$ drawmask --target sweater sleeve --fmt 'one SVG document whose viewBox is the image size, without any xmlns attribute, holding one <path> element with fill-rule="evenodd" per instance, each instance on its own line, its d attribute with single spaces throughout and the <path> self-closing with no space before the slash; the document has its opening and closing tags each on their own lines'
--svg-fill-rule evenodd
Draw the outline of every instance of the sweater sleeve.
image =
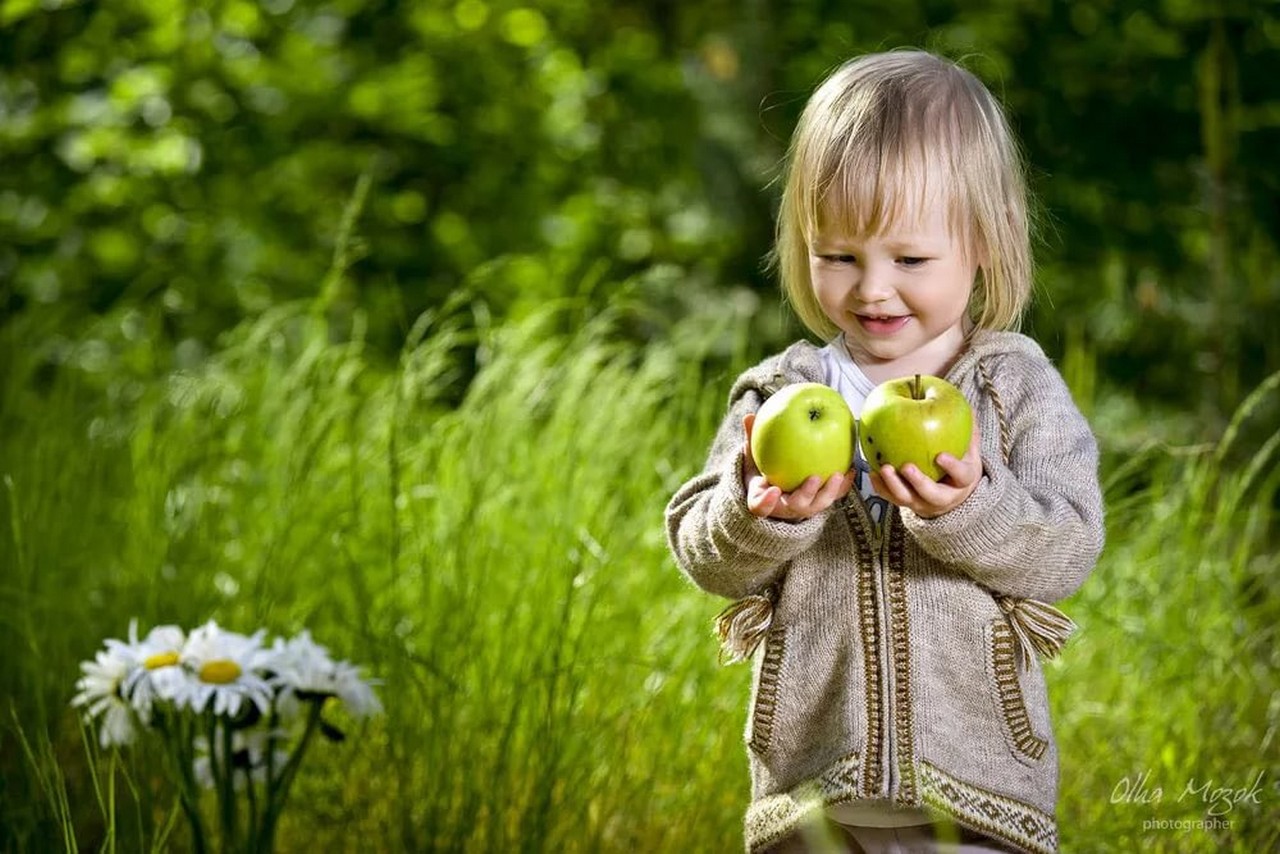
<svg viewBox="0 0 1280 854">
<path fill-rule="evenodd" d="M 728 410 L 714 440 L 703 472 L 682 485 L 666 507 L 665 520 L 669 546 L 680 569 L 700 588 L 733 599 L 758 592 L 777 579 L 786 563 L 815 543 L 827 518 L 827 512 L 800 522 L 758 518 L 748 510 L 743 479 L 744 415 L 757 411 L 764 400 L 763 392 L 743 376 L 735 385 Z"/>
<path fill-rule="evenodd" d="M 1103 502 L 1097 473 L 1098 451 L 1092 431 L 1073 401 L 1065 383 L 1047 358 L 1025 358 L 1027 363 L 995 375 L 1009 420 L 1010 444 L 1008 463 L 997 454 L 983 453 L 984 474 L 977 488 L 962 505 L 939 517 L 926 520 L 905 509 L 901 515 L 908 530 L 931 556 L 959 567 L 989 589 L 1006 595 L 1055 602 L 1074 593 L 1093 569 L 1104 542 Z M 999 447 L 999 437 L 984 437 L 984 446 L 989 447 Z"/>
</svg>

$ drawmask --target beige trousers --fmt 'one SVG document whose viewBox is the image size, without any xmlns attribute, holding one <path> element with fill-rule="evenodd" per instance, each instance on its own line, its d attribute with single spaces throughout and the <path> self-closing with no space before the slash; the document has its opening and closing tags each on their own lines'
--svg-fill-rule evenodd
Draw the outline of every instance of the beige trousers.
<svg viewBox="0 0 1280 854">
<path fill-rule="evenodd" d="M 823 826 L 807 826 L 785 837 L 769 849 L 770 854 L 1004 854 L 1013 850 L 1002 843 L 966 829 L 948 825 L 922 825 L 892 828 L 853 827 L 829 821 Z"/>
</svg>

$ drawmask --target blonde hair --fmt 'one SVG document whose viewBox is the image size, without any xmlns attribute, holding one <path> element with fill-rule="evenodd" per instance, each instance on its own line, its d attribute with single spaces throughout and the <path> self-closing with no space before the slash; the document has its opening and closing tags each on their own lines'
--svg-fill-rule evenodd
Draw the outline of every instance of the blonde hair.
<svg viewBox="0 0 1280 854">
<path fill-rule="evenodd" d="M 789 147 L 772 264 L 778 270 L 784 291 L 803 324 L 826 341 L 838 331 L 821 309 L 810 281 L 810 244 L 822 225 L 834 226 L 847 235 L 881 234 L 935 193 L 946 200 L 948 223 L 979 263 L 968 313 L 976 328 L 1015 329 L 1031 296 L 1032 266 L 1028 204 L 1022 160 L 1001 107 L 976 76 L 949 61 L 923 51 L 894 51 L 863 56 L 845 63 L 824 80 L 807 102 Z"/>
</svg>

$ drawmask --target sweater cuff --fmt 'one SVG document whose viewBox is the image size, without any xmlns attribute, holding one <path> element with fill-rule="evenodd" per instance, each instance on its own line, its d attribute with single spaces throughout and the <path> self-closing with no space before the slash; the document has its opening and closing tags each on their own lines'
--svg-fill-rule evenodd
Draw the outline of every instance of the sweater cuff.
<svg viewBox="0 0 1280 854">
<path fill-rule="evenodd" d="M 723 472 L 712 500 L 712 517 L 728 539 L 744 551 L 781 561 L 789 561 L 816 542 L 826 521 L 826 511 L 808 519 L 795 521 L 758 517 L 749 511 L 743 475 L 744 458 L 738 453 Z"/>
<path fill-rule="evenodd" d="M 972 566 L 980 562 L 981 557 L 998 551 L 1014 531 L 1015 521 L 1014 514 L 1000 511 L 1009 497 L 1009 489 L 1015 482 L 1012 473 L 998 463 L 994 465 L 983 457 L 983 474 L 976 488 L 962 504 L 938 517 L 924 519 L 908 508 L 901 508 L 900 513 L 904 526 L 927 553 L 942 561 L 963 566 Z"/>
</svg>

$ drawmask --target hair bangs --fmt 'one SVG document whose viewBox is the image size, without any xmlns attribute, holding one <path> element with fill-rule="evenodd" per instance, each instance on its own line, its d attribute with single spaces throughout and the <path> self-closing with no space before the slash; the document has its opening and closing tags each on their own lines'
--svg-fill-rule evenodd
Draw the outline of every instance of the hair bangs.
<svg viewBox="0 0 1280 854">
<path fill-rule="evenodd" d="M 911 108 L 886 92 L 859 124 L 831 146 L 818 171 L 809 217 L 812 230 L 808 234 L 881 235 L 893 231 L 909 231 L 918 224 L 927 208 L 940 200 L 946 207 L 948 227 L 954 229 L 966 221 L 964 188 L 960 185 L 954 153 L 957 142 L 937 117 Z"/>
</svg>

